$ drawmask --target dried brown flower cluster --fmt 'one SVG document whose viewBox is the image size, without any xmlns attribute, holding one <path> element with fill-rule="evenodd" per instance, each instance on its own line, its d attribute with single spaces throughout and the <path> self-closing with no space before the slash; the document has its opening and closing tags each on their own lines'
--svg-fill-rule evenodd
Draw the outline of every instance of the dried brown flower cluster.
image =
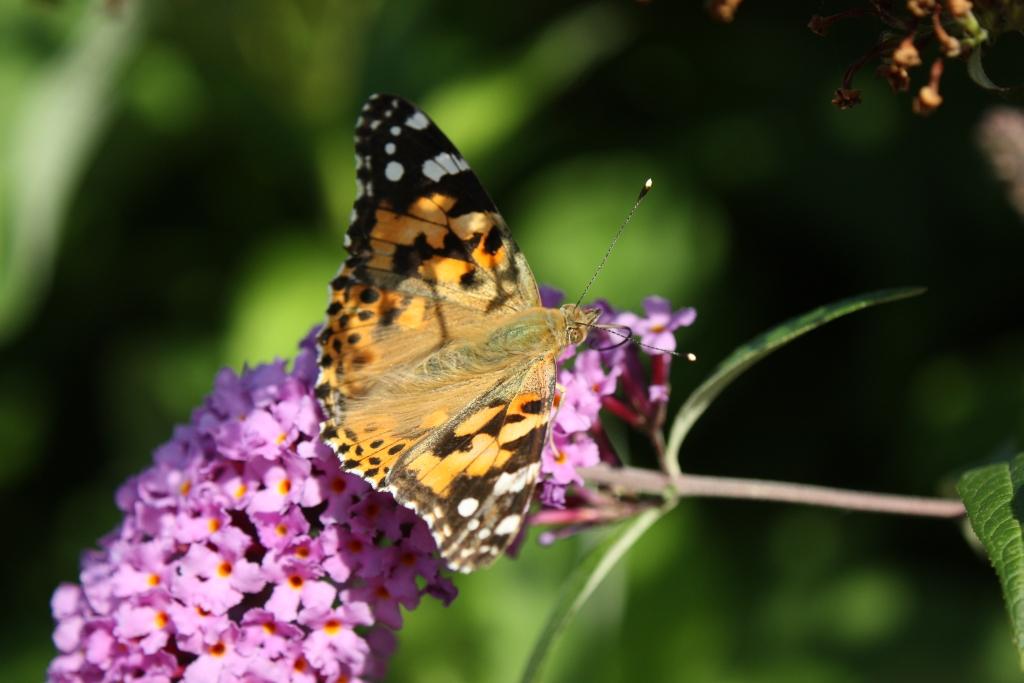
<svg viewBox="0 0 1024 683">
<path fill-rule="evenodd" d="M 861 103 L 861 91 L 853 87 L 854 75 L 869 63 L 878 63 L 877 73 L 888 82 L 893 92 L 900 93 L 910 91 L 913 71 L 925 64 L 922 51 L 929 53 L 931 62 L 922 85 L 918 86 L 912 106 L 914 112 L 923 115 L 933 112 L 943 101 L 939 86 L 945 63 L 950 60 L 966 60 L 971 54 L 1003 32 L 1024 30 L 1024 0 L 882 0 L 868 0 L 860 5 L 829 16 L 814 15 L 807 26 L 818 35 L 825 36 L 836 22 L 850 18 L 873 18 L 883 25 L 876 44 L 846 69 L 840 86 L 835 92 L 832 103 L 841 109 L 847 109 Z M 708 0 L 707 7 L 711 16 L 719 21 L 731 22 L 742 0 Z"/>
<path fill-rule="evenodd" d="M 733 20 L 742 0 L 708 0 L 707 5 L 707 10 L 712 18 L 723 23 L 728 23 Z"/>
</svg>

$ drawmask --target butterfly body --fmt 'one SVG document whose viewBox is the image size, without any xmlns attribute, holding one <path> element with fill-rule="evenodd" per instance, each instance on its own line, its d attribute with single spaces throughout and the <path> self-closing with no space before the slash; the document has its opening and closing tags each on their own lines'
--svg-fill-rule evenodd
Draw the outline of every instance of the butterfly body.
<svg viewBox="0 0 1024 683">
<path fill-rule="evenodd" d="M 425 518 L 449 567 L 468 572 L 492 561 L 511 543 L 523 522 L 536 483 L 554 395 L 555 362 L 562 349 L 582 341 L 599 312 L 570 305 L 555 309 L 542 306 L 535 280 L 500 215 L 457 150 L 422 112 L 400 97 L 374 95 L 366 104 L 356 130 L 358 196 L 346 240 L 349 256 L 331 287 L 327 321 L 319 337 L 321 369 L 316 392 L 325 415 L 321 438 L 337 452 L 343 468 L 361 476 Z"/>
</svg>

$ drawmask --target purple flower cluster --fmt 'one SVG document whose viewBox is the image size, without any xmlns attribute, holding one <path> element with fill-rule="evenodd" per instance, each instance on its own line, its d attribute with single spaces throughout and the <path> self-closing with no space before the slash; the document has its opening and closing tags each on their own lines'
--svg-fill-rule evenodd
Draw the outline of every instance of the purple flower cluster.
<svg viewBox="0 0 1024 683">
<path fill-rule="evenodd" d="M 50 601 L 57 626 L 53 637 L 59 653 L 49 666 L 49 681 L 353 681 L 382 678 L 402 620 L 399 606 L 414 609 L 425 592 L 450 603 L 456 589 L 442 574 L 434 542 L 424 522 L 388 495 L 374 492 L 360 478 L 342 473 L 334 454 L 318 440 L 320 414 L 312 389 L 316 374 L 314 341 L 307 337 L 289 373 L 282 361 L 245 370 L 239 375 L 226 369 L 217 376 L 213 393 L 154 455 L 154 465 L 120 487 L 116 500 L 125 517 L 120 526 L 83 557 L 79 584 L 62 584 Z"/>
<path fill-rule="evenodd" d="M 577 352 L 570 348 L 560 360 L 557 378 L 558 385 L 551 435 L 542 454 L 540 501 L 545 507 L 560 509 L 566 506 L 566 492 L 569 485 L 584 483 L 576 468 L 591 466 L 603 461 L 613 464 L 620 462 L 602 428 L 599 415 L 602 408 L 620 417 L 631 427 L 646 431 L 660 428 L 669 393 L 668 381 L 672 352 L 676 350 L 675 330 L 692 324 L 696 317 L 695 309 L 687 307 L 674 312 L 668 300 L 652 295 L 644 301 L 644 317 L 628 311 L 618 311 L 602 300 L 594 304 L 602 309 L 600 324 L 620 326 L 619 330 L 592 330 L 588 338 L 591 348 Z M 563 298 L 562 293 L 547 287 L 541 287 L 542 300 L 546 306 L 557 306 Z M 650 356 L 650 375 L 640 360 L 640 350 Z M 627 342 L 630 335 L 639 338 L 640 345 Z"/>
<path fill-rule="evenodd" d="M 120 526 L 100 541 L 100 549 L 84 554 L 79 584 L 62 584 L 50 602 L 57 625 L 53 638 L 59 652 L 48 668 L 49 681 L 354 681 L 382 678 L 402 620 L 400 606 L 413 610 L 425 593 L 449 603 L 455 596 L 426 524 L 387 494 L 374 492 L 361 478 L 341 472 L 335 455 L 318 440 L 321 414 L 312 390 L 316 374 L 313 336 L 304 340 L 290 372 L 283 361 L 217 376 L 212 394 L 154 455 L 154 464 L 119 488 L 116 501 L 125 516 Z M 612 331 L 593 331 L 592 348 L 560 358 L 555 414 L 550 438 L 542 454 L 540 502 L 551 513 L 570 512 L 565 521 L 600 520 L 600 511 L 587 517 L 565 510 L 567 487 L 583 483 L 576 469 L 602 462 L 619 463 L 598 419 L 602 407 L 641 430 L 659 429 L 668 395 L 668 371 L 675 340 L 671 332 L 694 321 L 693 308 L 673 312 L 666 300 L 652 296 L 645 301 L 645 316 L 616 311 L 601 301 L 602 320 L 635 334 L 651 357 L 649 375 L 637 348 Z M 544 290 L 545 304 L 556 305 L 562 294 Z"/>
</svg>

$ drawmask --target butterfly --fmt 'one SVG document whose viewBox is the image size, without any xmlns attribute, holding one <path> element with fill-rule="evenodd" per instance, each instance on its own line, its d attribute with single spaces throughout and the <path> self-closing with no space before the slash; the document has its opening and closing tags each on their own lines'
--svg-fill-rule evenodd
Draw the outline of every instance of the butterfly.
<svg viewBox="0 0 1024 683">
<path fill-rule="evenodd" d="M 342 467 L 390 494 L 427 521 L 444 561 L 454 570 L 469 572 L 488 564 L 503 553 L 520 531 L 533 495 L 555 395 L 556 359 L 565 348 L 584 341 L 600 310 L 569 305 L 549 309 L 542 305 L 537 283 L 501 215 L 460 153 L 424 112 L 400 97 L 379 94 L 369 97 L 357 121 L 355 135 L 357 193 L 345 241 L 348 257 L 330 285 L 326 322 L 318 337 L 320 371 L 315 392 L 324 415 L 320 437 L 338 454 Z"/>
</svg>

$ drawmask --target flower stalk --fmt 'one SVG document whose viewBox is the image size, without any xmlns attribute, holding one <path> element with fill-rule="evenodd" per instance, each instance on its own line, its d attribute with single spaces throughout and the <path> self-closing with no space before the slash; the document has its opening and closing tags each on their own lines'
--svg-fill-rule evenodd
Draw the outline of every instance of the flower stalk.
<svg viewBox="0 0 1024 683">
<path fill-rule="evenodd" d="M 956 499 L 934 498 L 852 490 L 780 481 L 687 474 L 670 475 L 653 470 L 630 467 L 612 468 L 604 465 L 582 468 L 579 472 L 588 483 L 608 487 L 619 492 L 629 492 L 635 494 L 664 495 L 668 490 L 679 497 L 727 498 L 789 503 L 865 512 L 941 518 L 960 518 L 966 513 L 962 502 Z"/>
</svg>

